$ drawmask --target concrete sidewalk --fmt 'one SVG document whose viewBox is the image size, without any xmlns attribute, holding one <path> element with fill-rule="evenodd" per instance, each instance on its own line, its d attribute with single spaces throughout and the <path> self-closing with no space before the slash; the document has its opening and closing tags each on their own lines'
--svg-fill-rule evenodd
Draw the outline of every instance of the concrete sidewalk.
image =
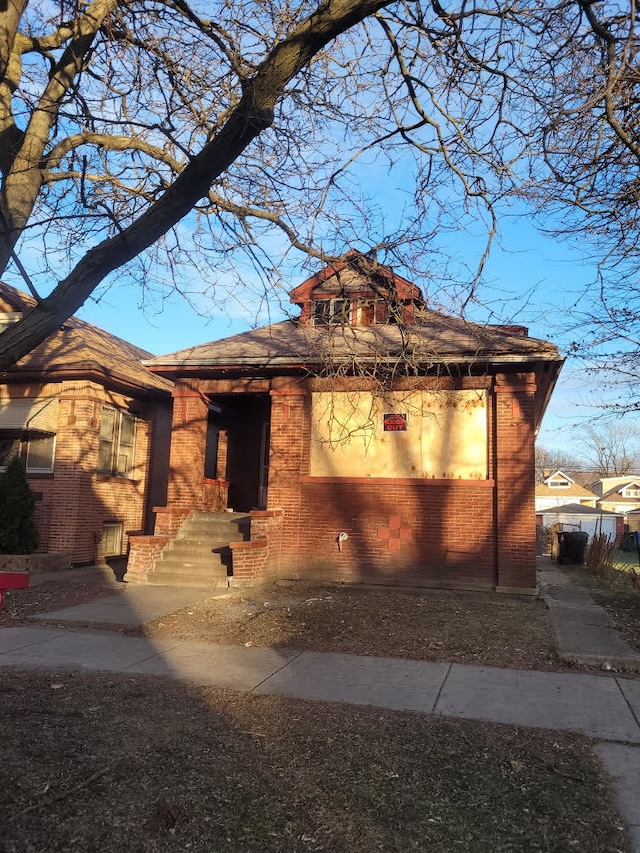
<svg viewBox="0 0 640 853">
<path fill-rule="evenodd" d="M 123 636 L 115 633 L 48 627 L 17 627 L 0 629 L 0 666 L 74 670 L 162 676 L 201 684 L 263 694 L 273 694 L 311 700 L 373 705 L 390 709 L 498 722 L 523 726 L 577 731 L 599 739 L 640 745 L 640 681 L 620 677 L 517 670 L 397 659 L 267 648 L 218 645 L 175 639 L 149 639 Z"/>
<path fill-rule="evenodd" d="M 208 598 L 222 598 L 236 596 L 238 591 L 225 588 L 217 589 L 180 588 L 164 586 L 141 586 L 115 583 L 116 592 L 88 602 L 55 611 L 37 614 L 31 617 L 34 621 L 57 624 L 64 623 L 76 626 L 95 627 L 107 626 L 138 627 L 146 623 L 163 617 Z"/>
</svg>

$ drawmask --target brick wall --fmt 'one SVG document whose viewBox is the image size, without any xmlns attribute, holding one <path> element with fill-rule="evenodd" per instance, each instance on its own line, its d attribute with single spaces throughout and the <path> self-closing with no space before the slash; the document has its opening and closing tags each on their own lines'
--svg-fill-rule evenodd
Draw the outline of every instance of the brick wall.
<svg viewBox="0 0 640 853">
<path fill-rule="evenodd" d="M 127 563 L 127 582 L 144 583 L 148 571 L 152 569 L 156 560 L 170 541 L 169 537 L 155 536 L 131 536 L 130 541 L 130 551 Z"/>
<path fill-rule="evenodd" d="M 371 581 L 487 589 L 530 590 L 535 588 L 535 520 L 532 508 L 534 490 L 533 399 L 535 390 L 531 376 L 500 377 L 500 390 L 490 396 L 488 458 L 490 480 L 383 480 L 309 477 L 309 398 L 301 391 L 272 391 L 272 421 L 268 508 L 283 510 L 280 573 L 287 576 L 316 576 L 345 581 Z M 341 531 L 348 535 L 340 551 L 337 538 Z"/>
<path fill-rule="evenodd" d="M 494 585 L 495 548 L 492 523 L 493 483 L 488 481 L 386 480 L 337 480 L 308 478 L 302 484 L 302 502 L 296 559 L 299 575 L 313 574 L 320 568 L 334 579 L 348 581 L 359 580 L 472 587 L 486 589 Z M 338 535 L 342 532 L 348 535 L 340 550 Z"/>
<path fill-rule="evenodd" d="M 127 531 L 141 531 L 145 525 L 145 505 L 150 444 L 150 427 L 145 420 L 139 419 L 137 425 L 133 475 L 127 478 L 98 474 L 97 464 L 101 413 L 104 404 L 126 412 L 132 402 L 131 398 L 108 392 L 96 383 L 82 381 L 36 386 L 11 386 L 9 396 L 57 396 L 59 400 L 59 417 L 53 475 L 34 475 L 29 477 L 31 488 L 41 496 L 36 507 L 36 519 L 40 537 L 38 553 L 70 554 L 73 563 L 93 562 L 98 556 L 104 523 L 120 523 L 123 528 L 122 554 L 126 553 L 128 544 Z"/>
</svg>

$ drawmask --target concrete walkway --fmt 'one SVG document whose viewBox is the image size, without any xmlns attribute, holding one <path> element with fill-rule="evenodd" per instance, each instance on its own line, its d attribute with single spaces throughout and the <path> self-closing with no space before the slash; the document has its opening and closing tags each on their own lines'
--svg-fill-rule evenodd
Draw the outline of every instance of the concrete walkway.
<svg viewBox="0 0 640 853">
<path fill-rule="evenodd" d="M 640 654 L 633 651 L 617 632 L 610 617 L 603 608 L 595 604 L 587 590 L 572 581 L 562 569 L 548 558 L 538 558 L 538 573 L 542 596 L 549 609 L 554 626 L 557 650 L 561 660 L 571 663 L 600 666 L 604 668 L 625 669 L 640 671 Z"/>
<path fill-rule="evenodd" d="M 163 616 L 211 595 L 211 591 L 129 586 L 120 583 L 118 592 L 90 603 L 38 616 L 49 625 L 0 629 L 0 666 L 92 672 L 116 672 L 133 675 L 158 675 L 204 685 L 311 700 L 370 705 L 391 709 L 532 727 L 580 732 L 597 739 L 596 752 L 614 782 L 620 810 L 629 827 L 634 853 L 640 853 L 640 679 L 632 676 L 523 671 L 487 667 L 279 649 L 218 645 L 172 639 L 142 639 L 88 629 L 90 625 L 124 624 L 133 625 Z M 543 569 L 544 594 L 554 621 L 561 655 L 566 659 L 610 666 L 638 666 L 640 657 L 628 649 L 587 594 L 549 563 Z"/>
</svg>

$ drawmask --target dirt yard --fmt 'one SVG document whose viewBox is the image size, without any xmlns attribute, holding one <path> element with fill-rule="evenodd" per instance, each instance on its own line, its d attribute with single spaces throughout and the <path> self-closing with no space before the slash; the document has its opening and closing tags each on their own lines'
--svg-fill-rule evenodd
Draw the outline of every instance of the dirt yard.
<svg viewBox="0 0 640 853">
<path fill-rule="evenodd" d="M 288 587 L 272 586 L 257 594 L 245 594 L 229 599 L 209 599 L 163 619 L 146 624 L 140 633 L 152 637 L 175 636 L 212 642 L 408 658 L 418 660 L 445 661 L 524 668 L 545 669 L 557 665 L 553 644 L 553 634 L 548 612 L 542 602 L 526 599 L 509 599 L 479 594 L 442 592 L 412 594 L 374 588 L 328 587 L 308 584 Z"/>
<path fill-rule="evenodd" d="M 629 853 L 630 846 L 586 737 L 351 707 L 195 688 L 155 678 L 3 670 L 0 685 L 0 721 L 3 737 L 0 771 L 0 850 L 4 853 L 157 853 L 321 853 L 409 853 L 467 853 Z"/>
<path fill-rule="evenodd" d="M 553 643 L 553 631 L 548 611 L 542 601 L 521 597 L 507 597 L 476 593 L 428 592 L 413 594 L 372 587 L 324 586 L 303 583 L 286 586 L 273 584 L 258 591 L 245 590 L 225 599 L 208 599 L 128 633 L 153 637 L 174 637 L 228 644 L 282 647 L 306 650 L 340 652 L 531 669 L 557 669 L 559 665 Z M 29 619 L 35 613 L 50 611 L 123 590 L 119 584 L 53 582 L 7 593 L 0 625 L 30 624 Z"/>
</svg>

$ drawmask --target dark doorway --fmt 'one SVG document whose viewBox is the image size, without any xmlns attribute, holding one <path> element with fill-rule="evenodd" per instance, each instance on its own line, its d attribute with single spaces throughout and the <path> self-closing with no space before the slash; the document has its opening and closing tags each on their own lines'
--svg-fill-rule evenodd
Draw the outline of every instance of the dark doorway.
<svg viewBox="0 0 640 853">
<path fill-rule="evenodd" d="M 221 460 L 223 437 L 226 441 L 226 466 L 223 472 L 217 464 L 218 477 L 224 477 L 229 483 L 228 506 L 235 511 L 243 512 L 266 508 L 268 473 L 268 452 L 270 409 L 270 397 L 266 394 L 237 394 L 233 395 L 217 395 L 212 398 L 212 409 L 210 413 L 207 446 L 207 468 L 214 470 L 214 458 Z"/>
</svg>

